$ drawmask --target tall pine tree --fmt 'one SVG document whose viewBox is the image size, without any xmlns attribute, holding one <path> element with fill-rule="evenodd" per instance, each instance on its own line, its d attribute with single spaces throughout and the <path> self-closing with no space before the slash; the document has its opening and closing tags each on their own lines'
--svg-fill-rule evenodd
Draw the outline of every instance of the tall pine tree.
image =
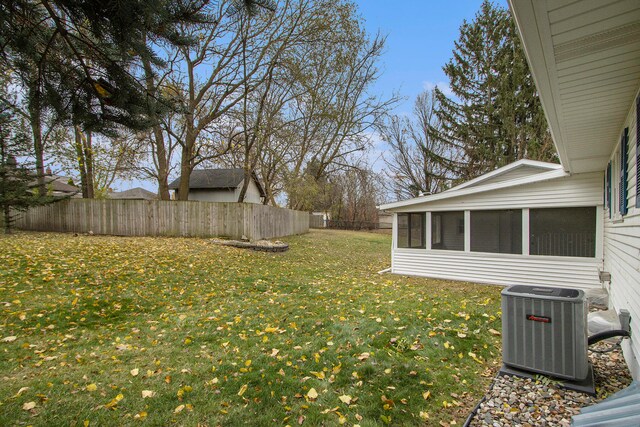
<svg viewBox="0 0 640 427">
<path fill-rule="evenodd" d="M 442 91 L 435 89 L 439 107 L 437 113 L 442 129 L 432 129 L 433 136 L 463 152 L 463 160 L 458 165 L 458 174 L 461 179 L 469 179 L 517 160 L 525 158 L 547 161 L 555 161 L 555 151 L 547 125 L 513 20 L 507 10 L 485 0 L 472 22 L 464 22 L 451 59 L 443 68 L 449 79 L 453 95 L 450 99 Z"/>
</svg>

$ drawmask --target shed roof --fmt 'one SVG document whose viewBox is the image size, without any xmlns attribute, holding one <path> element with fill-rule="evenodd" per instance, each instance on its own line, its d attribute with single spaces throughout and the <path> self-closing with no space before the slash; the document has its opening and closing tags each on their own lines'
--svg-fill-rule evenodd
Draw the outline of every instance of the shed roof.
<svg viewBox="0 0 640 427">
<path fill-rule="evenodd" d="M 388 210 L 419 204 L 422 204 L 445 199 L 496 190 L 569 176 L 570 174 L 564 171 L 561 165 L 557 164 L 528 160 L 520 160 L 471 180 L 445 191 L 435 194 L 427 195 L 398 202 L 381 205 L 379 209 Z M 519 175 L 512 179 L 498 180 L 494 179 L 512 172 L 520 168 L 525 174 Z"/>
<path fill-rule="evenodd" d="M 234 190 L 242 183 L 244 176 L 244 169 L 240 168 L 231 168 L 227 169 L 197 169 L 192 171 L 189 181 L 189 189 L 195 189 L 230 190 Z M 262 197 L 265 197 L 265 192 L 253 171 L 252 176 L 257 186 Z M 180 177 L 169 184 L 169 189 L 178 189 L 180 184 Z"/>
<path fill-rule="evenodd" d="M 136 199 L 153 200 L 157 199 L 157 195 L 154 193 L 140 187 L 136 187 L 134 188 L 119 192 L 114 192 L 109 194 L 109 198 L 114 199 Z"/>
</svg>

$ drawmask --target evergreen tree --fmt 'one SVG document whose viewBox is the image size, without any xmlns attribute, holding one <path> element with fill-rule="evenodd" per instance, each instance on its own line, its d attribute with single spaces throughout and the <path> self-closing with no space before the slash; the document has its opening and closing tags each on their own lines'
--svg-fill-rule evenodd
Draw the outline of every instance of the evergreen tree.
<svg viewBox="0 0 640 427">
<path fill-rule="evenodd" d="M 453 51 L 453 58 L 442 68 L 449 78 L 453 97 L 449 98 L 440 90 L 435 89 L 439 106 L 437 114 L 442 128 L 429 130 L 434 137 L 462 151 L 463 159 L 458 165 L 458 173 L 461 179 L 468 179 L 520 159 L 526 158 L 547 161 L 555 161 L 555 152 L 547 125 L 513 20 L 507 10 L 485 0 L 472 22 L 464 22 L 460 29 L 460 34 Z"/>
<path fill-rule="evenodd" d="M 162 62 L 153 49 L 156 44 L 184 45 L 191 42 L 178 31 L 179 26 L 207 22 L 207 16 L 201 12 L 207 0 L 93 0 L 79 1 L 57 0 L 12 0 L 0 3 L 0 43 L 2 47 L 0 62 L 2 68 L 17 72 L 28 91 L 27 103 L 38 111 L 50 105 L 60 116 L 81 125 L 85 131 L 108 131 L 119 125 L 134 129 L 149 127 L 149 114 L 166 104 L 149 95 L 139 80 L 137 68 L 142 58 L 160 66 Z"/>
<path fill-rule="evenodd" d="M 53 198 L 38 192 L 34 171 L 23 164 L 18 164 L 16 157 L 26 155 L 27 140 L 24 122 L 18 118 L 13 109 L 5 103 L 0 101 L 0 207 L 2 214 L 0 221 L 6 234 L 10 234 L 12 225 L 18 212 L 27 210 L 29 207 L 44 204 L 54 200 Z"/>
</svg>

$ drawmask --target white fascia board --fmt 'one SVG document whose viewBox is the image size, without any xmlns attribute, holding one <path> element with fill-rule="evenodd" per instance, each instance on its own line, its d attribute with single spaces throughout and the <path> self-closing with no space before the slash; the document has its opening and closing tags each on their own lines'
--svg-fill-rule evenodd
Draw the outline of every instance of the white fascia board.
<svg viewBox="0 0 640 427">
<path fill-rule="evenodd" d="M 492 184 L 453 191 L 454 190 L 448 190 L 444 192 L 432 195 L 424 196 L 403 201 L 381 205 L 379 209 L 392 211 L 396 209 L 414 205 L 428 203 L 445 199 L 480 193 L 523 185 L 546 181 L 570 176 L 570 174 L 559 168 L 548 172 L 536 174 L 526 177 Z"/>
<path fill-rule="evenodd" d="M 522 159 L 497 169 L 465 182 L 452 188 L 447 191 L 456 191 L 485 181 L 491 178 L 496 177 L 515 169 L 526 166 L 549 170 L 554 170 L 562 168 L 562 165 L 527 159 Z"/>
<path fill-rule="evenodd" d="M 510 8 L 518 30 L 534 81 L 538 90 L 539 97 L 548 122 L 550 131 L 562 165 L 567 172 L 571 172 L 571 164 L 567 153 L 563 136 L 562 121 L 560 117 L 561 111 L 561 105 L 558 87 L 558 79 L 549 19 L 547 11 L 547 2 L 532 0 L 508 0 Z"/>
</svg>

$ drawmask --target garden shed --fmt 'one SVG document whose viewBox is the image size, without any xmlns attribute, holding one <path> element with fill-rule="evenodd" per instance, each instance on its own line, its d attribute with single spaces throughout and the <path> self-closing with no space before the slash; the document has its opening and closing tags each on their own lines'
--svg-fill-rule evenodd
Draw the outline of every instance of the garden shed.
<svg viewBox="0 0 640 427">
<path fill-rule="evenodd" d="M 585 288 L 600 287 L 599 273 L 603 263 L 603 228 L 601 219 L 603 215 L 603 172 L 572 174 L 565 171 L 561 165 L 527 160 L 520 160 L 440 193 L 384 205 L 380 207 L 394 214 L 393 221 L 392 273 L 507 285 L 529 284 Z"/>
</svg>

